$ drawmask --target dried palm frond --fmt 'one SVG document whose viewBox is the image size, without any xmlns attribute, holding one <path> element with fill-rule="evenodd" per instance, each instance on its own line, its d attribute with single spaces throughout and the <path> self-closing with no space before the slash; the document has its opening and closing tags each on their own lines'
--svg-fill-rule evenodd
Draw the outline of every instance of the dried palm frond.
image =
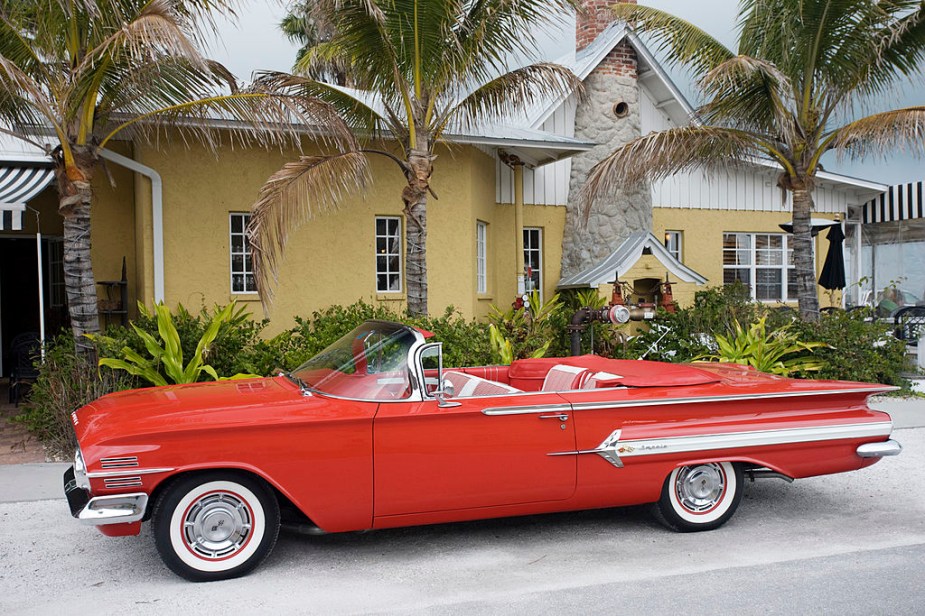
<svg viewBox="0 0 925 616">
<path fill-rule="evenodd" d="M 455 126 L 470 127 L 481 122 L 500 121 L 510 116 L 512 108 L 527 107 L 547 98 L 551 102 L 575 93 L 583 97 L 584 89 L 582 81 L 569 69 L 560 65 L 548 63 L 536 63 L 506 73 L 495 78 L 473 91 L 457 104 L 446 109 L 442 117 L 437 119 L 438 126 L 442 129 L 447 121 L 452 121 Z"/>
<path fill-rule="evenodd" d="M 675 128 L 654 133 L 635 139 L 612 153 L 594 166 L 579 194 L 578 207 L 586 220 L 595 201 L 625 186 L 633 186 L 643 181 L 651 181 L 665 178 L 675 173 L 697 167 L 709 169 L 723 168 L 737 164 L 751 157 L 768 153 L 769 145 L 759 140 L 752 134 L 733 129 L 707 126 Z"/>
<path fill-rule="evenodd" d="M 265 309 L 269 307 L 273 297 L 273 286 L 277 279 L 280 260 L 290 235 L 297 228 L 318 215 L 336 208 L 346 194 L 364 189 L 369 177 L 368 162 L 364 153 L 355 151 L 340 154 L 302 157 L 297 161 L 288 163 L 269 178 L 261 189 L 258 201 L 254 204 L 247 232 L 251 248 L 256 284 Z"/>
<path fill-rule="evenodd" d="M 915 106 L 871 115 L 852 122 L 833 132 L 828 141 L 828 149 L 835 149 L 839 156 L 857 158 L 898 150 L 921 155 L 925 154 L 925 106 Z"/>
</svg>

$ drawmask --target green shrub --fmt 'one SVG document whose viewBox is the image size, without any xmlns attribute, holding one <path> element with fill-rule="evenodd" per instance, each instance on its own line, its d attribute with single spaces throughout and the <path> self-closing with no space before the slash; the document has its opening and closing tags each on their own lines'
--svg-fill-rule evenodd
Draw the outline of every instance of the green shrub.
<svg viewBox="0 0 925 616">
<path fill-rule="evenodd" d="M 241 361 L 251 371 L 258 374 L 270 375 L 279 370 L 292 370 L 365 321 L 375 319 L 402 322 L 434 333 L 436 339 L 444 343 L 444 363 L 448 366 L 486 365 L 493 362 L 487 326 L 474 320 L 466 320 L 452 307 L 448 307 L 440 317 L 411 317 L 397 313 L 383 306 L 376 306 L 360 300 L 348 306 L 335 305 L 314 313 L 308 318 L 296 317 L 296 326 L 268 340 L 258 340 L 243 352 Z"/>
<path fill-rule="evenodd" d="M 893 336 L 893 325 L 886 323 L 866 321 L 864 311 L 836 311 L 823 314 L 817 323 L 808 323 L 798 320 L 793 322 L 793 330 L 797 332 L 802 340 L 813 339 L 827 345 L 815 350 L 815 355 L 822 363 L 821 369 L 813 374 L 812 378 L 847 380 L 889 384 L 908 389 L 909 381 L 902 376 L 906 366 L 906 344 Z"/>
<path fill-rule="evenodd" d="M 107 368 L 98 368 L 94 362 L 85 360 L 75 352 L 73 337 L 69 334 L 63 334 L 47 345 L 44 364 L 38 364 L 40 374 L 32 387 L 30 398 L 19 415 L 13 419 L 22 424 L 44 444 L 49 454 L 66 460 L 72 456 L 77 444 L 71 417 L 73 411 L 105 394 L 135 387 L 135 381 L 124 372 L 115 372 Z"/>
</svg>

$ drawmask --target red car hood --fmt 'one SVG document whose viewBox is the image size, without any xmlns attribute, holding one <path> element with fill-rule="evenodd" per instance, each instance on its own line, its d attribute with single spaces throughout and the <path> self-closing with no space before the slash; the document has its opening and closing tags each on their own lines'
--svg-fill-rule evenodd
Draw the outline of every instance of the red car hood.
<svg viewBox="0 0 925 616">
<path fill-rule="evenodd" d="M 236 380 L 157 387 L 125 391 L 107 395 L 76 411 L 72 415 L 80 445 L 147 434 L 192 430 L 221 426 L 225 428 L 248 424 L 253 425 L 257 416 L 271 418 L 296 405 L 303 413 L 328 406 L 324 400 L 302 396 L 298 387 L 284 377 Z"/>
</svg>

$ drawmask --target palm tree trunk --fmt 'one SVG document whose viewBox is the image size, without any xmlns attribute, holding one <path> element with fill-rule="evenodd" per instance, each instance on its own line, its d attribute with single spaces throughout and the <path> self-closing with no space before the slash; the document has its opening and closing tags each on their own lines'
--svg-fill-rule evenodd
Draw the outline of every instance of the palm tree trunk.
<svg viewBox="0 0 925 616">
<path fill-rule="evenodd" d="M 811 232 L 811 214 L 813 207 L 812 190 L 807 187 L 793 188 L 793 232 L 795 273 L 797 281 L 797 294 L 800 316 L 805 321 L 817 321 L 819 316 L 819 306 L 816 286 L 815 267 L 813 256 L 813 244 Z"/>
<path fill-rule="evenodd" d="M 92 192 L 91 181 L 97 155 L 89 148 L 75 149 L 75 165 L 66 169 L 61 160 L 56 169 L 59 193 L 59 211 L 64 219 L 63 261 L 65 286 L 72 332 L 78 353 L 85 357 L 91 357 L 96 349 L 84 334 L 94 334 L 100 331 L 96 288 L 91 259 L 91 214 Z"/>
<path fill-rule="evenodd" d="M 433 156 L 426 151 L 410 150 L 405 173 L 409 184 L 403 190 L 402 198 L 405 205 L 404 210 L 406 225 L 406 263 L 407 305 L 408 313 L 413 316 L 426 316 L 428 312 L 428 292 L 426 254 L 427 224 L 427 197 L 429 189 L 429 182 L 433 169 Z"/>
</svg>

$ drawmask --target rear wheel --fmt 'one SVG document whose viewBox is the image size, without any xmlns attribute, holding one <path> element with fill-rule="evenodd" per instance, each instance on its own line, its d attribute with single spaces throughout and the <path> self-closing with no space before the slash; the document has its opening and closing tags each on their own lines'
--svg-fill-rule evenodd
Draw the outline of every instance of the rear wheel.
<svg viewBox="0 0 925 616">
<path fill-rule="evenodd" d="M 716 529 L 731 518 L 742 499 L 743 473 L 738 465 L 727 462 L 718 462 L 685 466 L 674 469 L 664 483 L 660 499 L 654 506 L 655 513 L 660 522 L 669 528 L 680 532 L 692 532 Z"/>
<path fill-rule="evenodd" d="M 164 562 L 175 573 L 191 581 L 210 581 L 237 577 L 252 571 L 268 556 L 277 540 L 280 521 L 279 506 L 271 490 L 261 481 L 244 475 L 222 472 L 214 472 L 181 478 L 170 485 L 156 503 L 152 516 L 152 523 L 156 547 Z"/>
</svg>

